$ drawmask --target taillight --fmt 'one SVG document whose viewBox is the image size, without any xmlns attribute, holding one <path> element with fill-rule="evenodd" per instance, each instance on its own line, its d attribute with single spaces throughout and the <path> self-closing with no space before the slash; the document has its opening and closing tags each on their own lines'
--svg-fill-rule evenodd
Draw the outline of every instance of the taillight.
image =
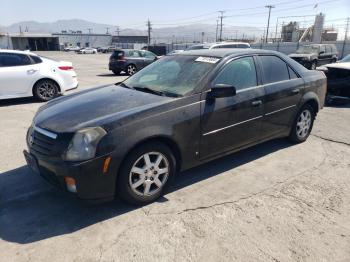
<svg viewBox="0 0 350 262">
<path fill-rule="evenodd" d="M 71 66 L 59 66 L 58 68 L 61 70 L 68 71 L 69 70 L 73 70 L 73 67 Z"/>
</svg>

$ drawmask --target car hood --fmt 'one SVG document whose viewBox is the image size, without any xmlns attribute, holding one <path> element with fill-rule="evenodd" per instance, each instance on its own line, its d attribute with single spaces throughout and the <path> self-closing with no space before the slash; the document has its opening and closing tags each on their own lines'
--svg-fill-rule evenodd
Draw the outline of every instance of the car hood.
<svg viewBox="0 0 350 262">
<path fill-rule="evenodd" d="M 96 88 L 55 99 L 42 106 L 37 113 L 33 121 L 36 126 L 55 132 L 61 133 L 66 132 L 74 132 L 84 127 L 99 126 L 103 126 L 108 130 L 112 123 L 131 115 L 139 115 L 140 111 L 145 111 L 163 104 L 175 98 L 164 97 L 143 92 L 125 88 L 114 85 L 109 85 Z"/>
</svg>

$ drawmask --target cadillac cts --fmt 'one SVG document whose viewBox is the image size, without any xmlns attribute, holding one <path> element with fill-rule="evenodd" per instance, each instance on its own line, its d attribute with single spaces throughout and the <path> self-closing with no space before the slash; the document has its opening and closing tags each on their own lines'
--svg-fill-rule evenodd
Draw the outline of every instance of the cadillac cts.
<svg viewBox="0 0 350 262">
<path fill-rule="evenodd" d="M 53 184 L 75 194 L 81 199 L 110 199 L 117 195 L 125 201 L 135 204 L 144 204 L 155 200 L 165 192 L 177 172 L 196 166 L 208 161 L 274 138 L 287 137 L 292 141 L 298 143 L 305 141 L 310 134 L 316 114 L 323 107 L 326 90 L 326 76 L 321 72 L 307 70 L 289 57 L 277 52 L 249 49 L 219 49 L 215 50 L 194 50 L 166 56 L 145 68 L 121 83 L 99 87 L 52 100 L 39 109 L 27 134 L 28 151 L 23 151 L 28 165 Z"/>
</svg>

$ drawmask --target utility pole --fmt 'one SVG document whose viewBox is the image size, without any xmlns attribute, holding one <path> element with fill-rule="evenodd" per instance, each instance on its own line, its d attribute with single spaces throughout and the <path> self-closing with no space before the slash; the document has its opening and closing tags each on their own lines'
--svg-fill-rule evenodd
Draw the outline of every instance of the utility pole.
<svg viewBox="0 0 350 262">
<path fill-rule="evenodd" d="M 279 21 L 278 23 L 279 18 L 278 16 L 276 23 L 275 34 L 275 43 L 277 41 L 277 37 L 278 25 Z"/>
<path fill-rule="evenodd" d="M 109 27 L 106 27 L 106 33 L 108 36 L 109 32 Z"/>
<path fill-rule="evenodd" d="M 148 32 L 148 47 L 150 45 L 151 41 L 151 34 L 152 26 L 150 21 L 149 18 L 147 22 Z"/>
<path fill-rule="evenodd" d="M 219 41 L 218 40 L 218 32 L 219 20 L 216 20 L 216 35 L 215 42 Z"/>
<path fill-rule="evenodd" d="M 121 27 L 117 26 L 115 32 L 116 32 L 118 37 L 119 37 L 120 33 L 120 28 Z"/>
<path fill-rule="evenodd" d="M 202 36 L 201 40 L 202 44 L 204 42 L 204 38 L 205 32 L 201 32 L 201 38 Z"/>
<path fill-rule="evenodd" d="M 223 20 L 224 16 L 223 15 L 225 11 L 220 11 L 218 12 L 222 15 L 219 16 L 220 20 L 220 34 L 219 41 L 222 41 L 222 34 Z"/>
<path fill-rule="evenodd" d="M 344 56 L 344 54 L 346 42 L 347 40 L 349 27 L 350 17 L 347 18 L 347 22 L 346 29 L 344 39 L 342 50 L 342 59 Z"/>
<path fill-rule="evenodd" d="M 88 28 L 87 31 L 88 29 L 89 34 L 91 34 L 92 28 Z"/>
<path fill-rule="evenodd" d="M 272 5 L 266 5 L 268 6 L 264 6 L 269 9 L 268 21 L 267 26 L 266 41 L 265 39 L 266 44 L 268 41 L 269 27 L 270 21 L 271 9 L 276 7 Z"/>
</svg>

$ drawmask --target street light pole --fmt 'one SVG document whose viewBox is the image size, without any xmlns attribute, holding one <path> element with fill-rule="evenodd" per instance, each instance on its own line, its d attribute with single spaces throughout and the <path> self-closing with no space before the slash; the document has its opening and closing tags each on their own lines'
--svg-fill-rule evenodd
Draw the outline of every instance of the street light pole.
<svg viewBox="0 0 350 262">
<path fill-rule="evenodd" d="M 267 30 L 265 42 L 267 43 L 268 39 L 269 27 L 270 21 L 271 9 L 276 7 L 272 5 L 266 5 L 268 6 L 264 6 L 269 9 L 268 21 L 267 26 Z"/>
</svg>

